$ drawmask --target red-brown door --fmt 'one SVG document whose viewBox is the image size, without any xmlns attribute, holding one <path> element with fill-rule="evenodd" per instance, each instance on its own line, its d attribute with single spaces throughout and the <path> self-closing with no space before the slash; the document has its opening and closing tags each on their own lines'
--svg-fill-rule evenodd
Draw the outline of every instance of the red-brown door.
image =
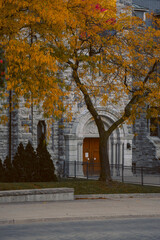
<svg viewBox="0 0 160 240">
<path fill-rule="evenodd" d="M 87 170 L 89 175 L 95 175 L 99 174 L 100 170 L 99 150 L 99 138 L 85 138 L 83 142 L 83 163 L 84 163 L 83 167 L 84 175 L 87 175 Z M 88 162 L 88 167 L 87 165 Z"/>
</svg>

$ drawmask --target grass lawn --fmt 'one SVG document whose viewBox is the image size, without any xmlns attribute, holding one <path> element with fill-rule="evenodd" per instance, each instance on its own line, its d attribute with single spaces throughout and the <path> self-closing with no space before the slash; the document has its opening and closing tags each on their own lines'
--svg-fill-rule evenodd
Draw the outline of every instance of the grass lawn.
<svg viewBox="0 0 160 240">
<path fill-rule="evenodd" d="M 88 180 L 68 179 L 66 180 L 62 180 L 58 182 L 33 182 L 13 183 L 0 183 L 0 190 L 10 190 L 31 189 L 52 188 L 56 188 L 67 187 L 74 188 L 75 192 L 76 195 L 81 194 L 107 194 L 134 193 L 160 193 L 160 187 L 144 186 L 132 184 L 127 184 L 114 181 L 109 185 L 103 182 L 98 181 L 94 180 Z"/>
</svg>

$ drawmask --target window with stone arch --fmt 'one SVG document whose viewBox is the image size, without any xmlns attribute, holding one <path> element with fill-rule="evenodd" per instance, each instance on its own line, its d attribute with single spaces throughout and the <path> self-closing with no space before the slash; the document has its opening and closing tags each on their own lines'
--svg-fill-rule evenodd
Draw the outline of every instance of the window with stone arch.
<svg viewBox="0 0 160 240">
<path fill-rule="evenodd" d="M 38 123 L 37 128 L 37 147 L 39 145 L 40 139 L 42 136 L 43 134 L 46 138 L 46 124 L 44 120 L 40 120 Z"/>
<path fill-rule="evenodd" d="M 160 137 L 160 107 L 151 107 L 152 108 L 150 108 L 152 112 L 153 110 L 153 116 L 151 113 L 151 115 L 148 122 L 149 128 L 150 136 L 153 136 Z M 158 116 L 154 116 L 154 111 L 158 112 Z"/>
<path fill-rule="evenodd" d="M 150 118 L 150 136 L 155 136 L 160 137 L 160 118 L 159 117 L 157 118 Z"/>
</svg>

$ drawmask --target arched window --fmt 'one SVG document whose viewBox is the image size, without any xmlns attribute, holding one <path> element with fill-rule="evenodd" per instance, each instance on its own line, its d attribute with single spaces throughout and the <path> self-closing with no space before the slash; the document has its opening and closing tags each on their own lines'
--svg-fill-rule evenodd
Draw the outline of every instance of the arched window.
<svg viewBox="0 0 160 240">
<path fill-rule="evenodd" d="M 156 118 L 150 118 L 150 136 L 156 136 L 160 137 L 160 124 L 159 126 L 160 118 L 158 117 Z"/>
<path fill-rule="evenodd" d="M 151 111 L 151 116 L 149 120 L 150 136 L 155 136 L 160 137 L 160 108 L 158 107 L 153 107 L 149 108 L 153 111 L 153 115 Z M 154 110 L 156 111 L 154 115 Z"/>
<path fill-rule="evenodd" d="M 37 147 L 40 141 L 40 139 L 42 136 L 43 134 L 46 138 L 46 124 L 44 120 L 42 120 L 38 122 L 37 129 Z"/>
</svg>

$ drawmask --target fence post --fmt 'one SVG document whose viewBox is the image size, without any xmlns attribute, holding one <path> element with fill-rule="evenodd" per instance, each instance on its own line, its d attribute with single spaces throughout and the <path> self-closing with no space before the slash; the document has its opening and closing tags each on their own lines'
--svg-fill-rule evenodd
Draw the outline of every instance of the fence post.
<svg viewBox="0 0 160 240">
<path fill-rule="evenodd" d="M 124 142 L 122 145 L 122 182 L 124 182 Z"/>
<path fill-rule="evenodd" d="M 124 165 L 122 163 L 122 182 L 124 182 Z"/>
<path fill-rule="evenodd" d="M 74 176 L 76 179 L 76 161 L 74 161 Z"/>
<path fill-rule="evenodd" d="M 88 179 L 88 161 L 87 163 L 87 181 Z"/>
<path fill-rule="evenodd" d="M 143 167 L 141 167 L 141 185 L 143 186 L 144 183 L 143 178 Z"/>
</svg>

